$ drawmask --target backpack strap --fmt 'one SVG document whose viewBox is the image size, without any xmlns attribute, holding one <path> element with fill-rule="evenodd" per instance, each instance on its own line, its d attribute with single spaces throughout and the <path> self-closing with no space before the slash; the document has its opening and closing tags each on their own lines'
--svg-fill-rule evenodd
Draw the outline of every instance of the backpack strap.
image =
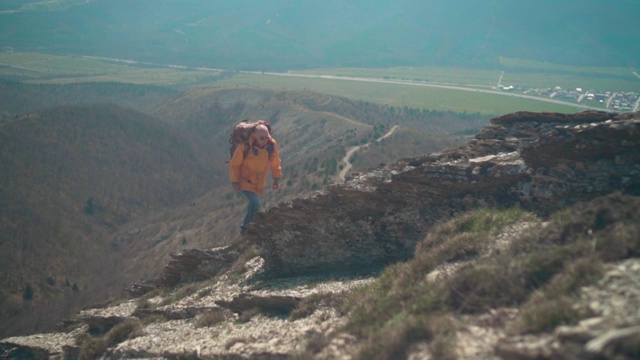
<svg viewBox="0 0 640 360">
<path fill-rule="evenodd" d="M 247 159 L 246 158 L 248 154 L 251 149 L 251 146 L 248 141 L 247 141 L 243 143 L 244 148 L 243 155 L 243 159 Z"/>
<path fill-rule="evenodd" d="M 250 142 L 244 142 L 243 145 L 244 145 L 243 158 L 245 160 L 249 152 L 252 148 L 251 144 L 248 143 Z M 275 151 L 275 147 L 274 143 L 270 142 L 268 146 L 265 148 L 268 154 L 270 155 Z M 257 151 L 254 150 L 254 154 L 257 155 Z"/>
</svg>

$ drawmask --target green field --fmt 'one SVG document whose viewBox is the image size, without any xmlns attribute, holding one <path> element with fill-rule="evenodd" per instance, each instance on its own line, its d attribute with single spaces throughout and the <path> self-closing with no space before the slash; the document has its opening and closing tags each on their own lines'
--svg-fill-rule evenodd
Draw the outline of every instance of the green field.
<svg viewBox="0 0 640 360">
<path fill-rule="evenodd" d="M 191 86 L 246 87 L 288 89 L 302 89 L 395 106 L 403 106 L 433 110 L 488 114 L 492 115 L 518 111 L 536 111 L 573 112 L 584 110 L 579 104 L 546 102 L 547 98 L 530 99 L 485 92 L 496 88 L 501 78 L 501 85 L 512 85 L 530 88 L 551 88 L 557 86 L 568 89 L 577 87 L 607 91 L 632 91 L 640 93 L 640 78 L 633 74 L 633 70 L 624 68 L 592 68 L 570 67 L 513 59 L 502 59 L 505 71 L 497 70 L 435 67 L 355 68 L 328 68 L 289 72 L 293 75 L 309 75 L 309 77 L 284 76 L 280 74 L 237 72 L 227 72 L 170 66 L 81 57 L 61 56 L 34 53 L 0 52 L 0 78 L 19 80 L 30 83 L 51 84 L 64 84 L 82 82 L 118 82 L 138 84 L 149 84 L 182 88 Z M 463 86 L 467 91 L 424 86 Z M 334 76 L 329 79 L 318 76 Z"/>
<path fill-rule="evenodd" d="M 501 75 L 502 79 L 501 84 L 533 88 L 552 88 L 559 86 L 564 89 L 573 89 L 577 87 L 585 89 L 596 89 L 604 91 L 620 91 L 640 93 L 640 77 L 633 74 L 634 69 L 626 68 L 612 68 L 572 67 L 524 60 L 501 58 L 504 70 L 469 69 L 432 66 L 422 67 L 400 67 L 379 69 L 347 68 L 336 68 L 316 69 L 301 71 L 293 71 L 291 73 L 321 75 L 348 76 L 356 77 L 400 79 L 424 81 L 435 83 L 462 85 L 469 87 L 490 88 L 497 86 Z"/>
<path fill-rule="evenodd" d="M 537 70 L 543 72 L 555 72 L 578 73 L 597 75 L 620 76 L 630 76 L 631 74 L 629 68 L 612 67 L 590 67 L 568 66 L 530 60 L 500 57 L 500 63 L 508 68 Z"/>
<path fill-rule="evenodd" d="M 220 74 L 216 71 L 210 71 L 183 69 L 166 66 L 133 64 L 89 58 L 65 56 L 60 56 L 32 53 L 0 52 L 0 77 L 17 78 L 29 83 L 50 84 L 63 84 L 83 82 L 118 82 L 166 86 L 186 86 L 204 81 Z"/>
<path fill-rule="evenodd" d="M 394 106 L 403 106 L 433 110 L 490 114 L 501 114 L 518 111 L 547 111 L 571 113 L 581 110 L 573 106 L 550 103 L 534 100 L 517 98 L 509 96 L 466 91 L 404 85 L 315 78 L 304 78 L 249 74 L 239 74 L 231 78 L 219 81 L 212 85 L 223 87 L 248 87 L 265 88 L 300 89 L 347 97 L 352 99 L 369 101 Z"/>
<path fill-rule="evenodd" d="M 354 77 L 395 79 L 425 81 L 436 83 L 456 85 L 464 85 L 472 87 L 489 88 L 497 85 L 501 72 L 494 70 L 436 67 L 396 67 L 392 68 L 382 68 L 378 69 L 366 68 L 342 68 L 316 69 L 301 71 L 290 71 L 293 73 L 303 74 L 324 75 L 347 76 Z"/>
</svg>

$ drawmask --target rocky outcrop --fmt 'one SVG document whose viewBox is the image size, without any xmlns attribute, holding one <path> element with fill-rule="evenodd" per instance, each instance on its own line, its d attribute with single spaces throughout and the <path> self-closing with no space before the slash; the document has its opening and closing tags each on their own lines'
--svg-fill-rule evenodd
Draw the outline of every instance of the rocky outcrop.
<svg viewBox="0 0 640 360">
<path fill-rule="evenodd" d="M 277 206 L 258 216 L 248 231 L 248 240 L 259 245 L 266 263 L 266 271 L 275 276 L 285 276 L 332 271 L 367 271 L 374 267 L 411 257 L 416 241 L 423 239 L 431 226 L 460 212 L 479 206 L 519 206 L 544 215 L 580 201 L 584 201 L 615 191 L 640 195 L 640 115 L 590 111 L 575 114 L 538 113 L 520 112 L 492 119 L 491 124 L 464 146 L 390 164 L 353 177 L 344 183 L 333 186 L 309 199 L 299 199 Z"/>
<path fill-rule="evenodd" d="M 131 296 L 139 296 L 159 287 L 172 287 L 181 282 L 189 282 L 198 281 L 210 278 L 214 276 L 223 270 L 227 270 L 239 258 L 239 253 L 236 247 L 228 246 L 204 250 L 198 249 L 188 249 L 178 253 L 170 253 L 172 260 L 165 267 L 159 277 L 131 284 L 126 290 Z"/>
</svg>

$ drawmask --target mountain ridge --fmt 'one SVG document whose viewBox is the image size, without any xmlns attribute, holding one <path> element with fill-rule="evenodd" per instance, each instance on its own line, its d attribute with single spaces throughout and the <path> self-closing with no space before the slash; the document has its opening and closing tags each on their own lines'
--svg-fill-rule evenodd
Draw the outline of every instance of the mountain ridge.
<svg viewBox="0 0 640 360">
<path fill-rule="evenodd" d="M 145 296 L 101 308 L 87 310 L 66 322 L 67 329 L 61 332 L 3 339 L 0 348 L 7 354 L 119 358 L 124 357 L 191 356 L 204 359 L 224 357 L 385 358 L 515 358 L 579 359 L 589 357 L 633 359 L 637 353 L 639 291 L 632 284 L 640 278 L 639 195 L 640 173 L 637 148 L 640 143 L 640 115 L 597 112 L 563 114 L 522 112 L 492 119 L 491 124 L 464 145 L 428 155 L 404 159 L 361 174 L 312 197 L 280 204 L 261 214 L 249 229 L 248 236 L 227 246 L 204 250 L 192 249 L 171 255 L 173 259 L 161 275 L 138 288 Z M 307 222 L 308 215 L 320 216 L 311 227 Z M 348 264 L 363 272 L 356 275 Z M 308 270 L 320 266 L 320 273 Z"/>
<path fill-rule="evenodd" d="M 140 2 L 94 0 L 74 7 L 31 8 L 26 11 L 0 13 L 0 34 L 6 46 L 22 50 L 41 49 L 55 53 L 113 57 L 146 61 L 219 68 L 261 70 L 285 70 L 315 67 L 381 67 L 407 65 L 445 64 L 496 68 L 500 56 L 577 65 L 606 66 L 637 66 L 638 52 L 631 46 L 638 37 L 638 31 L 631 25 L 638 14 L 634 1 L 627 0 L 605 5 L 596 1 L 539 1 L 534 5 L 501 0 L 471 1 L 467 0 L 422 2 L 414 0 L 404 0 L 390 5 L 383 1 L 349 4 L 334 0 L 317 4 L 299 4 L 294 1 L 284 0 L 261 4 L 245 0 L 231 4 L 221 1 L 175 3 L 170 1 Z"/>
</svg>

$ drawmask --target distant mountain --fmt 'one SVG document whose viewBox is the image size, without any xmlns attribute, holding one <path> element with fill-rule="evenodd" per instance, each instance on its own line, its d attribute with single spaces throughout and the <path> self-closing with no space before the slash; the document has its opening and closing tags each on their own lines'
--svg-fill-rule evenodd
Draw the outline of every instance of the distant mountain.
<svg viewBox="0 0 640 360">
<path fill-rule="evenodd" d="M 640 29 L 635 24 L 640 12 L 635 0 L 622 0 L 606 3 L 594 0 L 581 0 L 521 2 L 506 0 L 403 0 L 392 2 L 379 0 L 351 2 L 332 0 L 320 2 L 302 2 L 294 0 L 253 1 L 191 0 L 186 1 L 156 0 L 151 1 L 105 0 L 84 1 L 68 0 L 53 2 L 29 1 L 9 1 L 0 6 L 0 44 L 6 48 L 44 52 L 101 56 L 164 63 L 175 63 L 236 69 L 291 69 L 339 66 L 371 67 L 437 64 L 482 67 L 499 65 L 499 57 L 521 58 L 570 65 L 603 66 L 638 66 Z"/>
<path fill-rule="evenodd" d="M 30 84 L 14 81 L 0 80 L 0 123 L 4 120 L 38 110 L 57 106 L 100 103 L 111 103 L 140 110 L 144 109 L 158 102 L 165 97 L 175 94 L 177 90 L 164 87 L 116 83 L 77 83 L 62 85 L 50 85 Z"/>
</svg>

